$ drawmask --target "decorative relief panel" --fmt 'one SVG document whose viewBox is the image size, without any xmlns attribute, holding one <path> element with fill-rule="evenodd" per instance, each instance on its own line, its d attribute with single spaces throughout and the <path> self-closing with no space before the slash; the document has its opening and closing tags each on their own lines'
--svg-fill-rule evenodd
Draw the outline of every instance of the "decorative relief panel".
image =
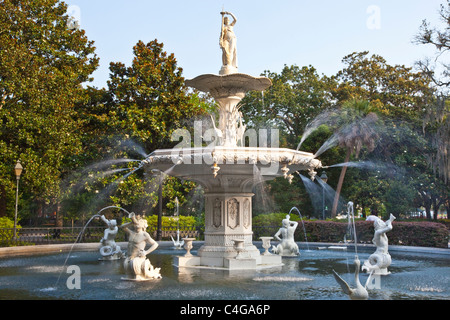
<svg viewBox="0 0 450 320">
<path fill-rule="evenodd" d="M 220 199 L 218 198 L 217 197 L 214 201 L 213 208 L 213 226 L 217 228 L 219 228 L 222 224 L 222 203 Z"/>
<path fill-rule="evenodd" d="M 244 227 L 248 229 L 251 225 L 251 211 L 249 198 L 244 200 L 243 209 L 243 221 Z"/>
<path fill-rule="evenodd" d="M 227 206 L 228 226 L 229 228 L 233 229 L 239 226 L 239 203 L 237 199 L 233 198 L 229 200 L 228 199 Z"/>
</svg>

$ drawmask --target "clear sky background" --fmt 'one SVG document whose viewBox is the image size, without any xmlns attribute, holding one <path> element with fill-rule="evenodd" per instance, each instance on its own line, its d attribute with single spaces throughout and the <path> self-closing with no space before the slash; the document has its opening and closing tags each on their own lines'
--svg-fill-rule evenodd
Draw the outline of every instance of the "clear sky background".
<svg viewBox="0 0 450 320">
<path fill-rule="evenodd" d="M 67 0 L 70 14 L 79 20 L 89 39 L 95 42 L 96 52 L 100 59 L 100 66 L 93 75 L 94 81 L 91 85 L 101 88 L 107 86 L 109 62 L 122 62 L 129 67 L 133 58 L 132 48 L 140 40 L 146 43 L 155 39 L 164 43 L 164 49 L 169 53 L 174 53 L 179 67 L 183 68 L 183 76 L 188 79 L 207 73 L 218 73 L 221 66 L 221 53 L 219 42 L 222 6 L 237 17 L 236 33 L 239 72 L 257 76 L 266 70 L 279 73 L 285 64 L 303 66 L 311 65 L 317 69 L 318 73 L 330 76 L 342 69 L 341 59 L 350 53 L 368 50 L 372 54 L 378 54 L 385 58 L 388 64 L 413 66 L 414 62 L 427 56 L 433 56 L 434 48 L 411 43 L 424 18 L 435 26 L 442 25 L 438 17 L 439 7 L 445 0 L 243 0 L 100 0 Z"/>
</svg>

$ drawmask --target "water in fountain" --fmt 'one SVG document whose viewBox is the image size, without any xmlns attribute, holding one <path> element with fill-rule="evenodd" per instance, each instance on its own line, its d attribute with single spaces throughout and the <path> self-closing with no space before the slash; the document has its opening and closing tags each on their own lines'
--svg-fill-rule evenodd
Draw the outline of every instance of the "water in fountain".
<svg viewBox="0 0 450 320">
<path fill-rule="evenodd" d="M 132 170 L 131 168 L 119 168 L 111 169 L 110 166 L 133 162 L 138 162 L 141 160 L 133 159 L 122 158 L 120 159 L 110 159 L 94 163 L 82 169 L 77 171 L 69 177 L 64 180 L 61 185 L 61 189 L 66 190 L 70 189 L 74 193 L 78 192 L 85 187 L 86 184 L 90 184 L 96 181 L 100 178 L 123 171 Z"/>
<path fill-rule="evenodd" d="M 319 127 L 324 124 L 325 124 L 329 123 L 331 118 L 330 116 L 331 114 L 336 112 L 336 110 L 330 110 L 324 112 L 320 114 L 310 122 L 306 125 L 304 132 L 296 150 L 298 151 L 303 143 L 311 134 L 313 132 Z"/>
<path fill-rule="evenodd" d="M 265 213 L 273 212 L 274 208 L 274 205 L 267 193 L 265 189 L 265 181 L 262 175 L 261 171 L 254 162 L 253 167 L 254 190 L 255 197 L 254 206 L 254 210 Z"/>
<path fill-rule="evenodd" d="M 306 189 L 309 195 L 314 209 L 316 213 L 320 213 L 321 217 L 323 213 L 324 205 L 332 203 L 334 199 L 336 193 L 334 189 L 329 185 L 323 181 L 319 178 L 314 179 L 319 183 L 317 184 L 310 179 L 297 172 L 303 182 Z M 338 207 L 344 206 L 345 199 L 341 196 L 339 200 Z"/>
<path fill-rule="evenodd" d="M 322 197 L 318 195 L 322 195 L 322 191 L 319 186 L 310 179 L 306 177 L 299 173 L 298 173 L 309 195 L 312 204 L 315 211 L 318 212 L 322 209 Z"/>
<path fill-rule="evenodd" d="M 358 257 L 357 250 L 357 240 L 356 227 L 354 217 L 354 213 L 353 202 L 348 202 L 347 207 L 347 211 L 348 225 L 347 229 L 350 235 L 350 239 L 354 238 L 353 239 L 354 244 L 355 252 L 356 257 Z"/>
<path fill-rule="evenodd" d="M 363 118 L 359 117 L 350 124 L 344 126 L 340 126 L 336 132 L 322 145 L 316 153 L 314 157 L 319 157 L 322 153 L 331 148 L 338 145 L 340 137 L 351 137 L 356 135 L 354 134 L 361 134 L 361 132 L 367 132 L 375 136 L 381 131 L 379 126 L 376 122 L 377 117 L 372 115 L 372 113 Z"/>
<path fill-rule="evenodd" d="M 337 134 L 333 134 L 319 149 L 314 155 L 315 159 L 316 158 L 322 154 L 322 153 L 338 144 L 338 136 Z"/>
<path fill-rule="evenodd" d="M 365 170 L 369 170 L 386 173 L 393 174 L 397 174 L 402 169 L 393 164 L 389 163 L 370 161 L 352 161 L 350 162 L 346 162 L 332 165 L 324 167 L 322 168 L 344 167 L 344 166 L 348 167 L 352 167 Z"/>
<path fill-rule="evenodd" d="M 324 191 L 325 203 L 332 203 L 336 194 L 336 192 L 330 185 L 326 183 L 319 177 L 320 178 L 316 178 L 316 179 L 318 183 Z M 342 198 L 342 195 L 339 200 L 339 206 L 345 205 L 345 199 Z"/>
<path fill-rule="evenodd" d="M 148 157 L 148 156 L 146 152 L 142 146 L 131 139 L 127 139 L 127 140 L 120 141 L 119 143 L 121 146 L 120 150 L 121 149 L 123 149 L 127 151 L 127 152 L 132 151 L 133 151 L 139 155 L 144 158 Z"/>
<path fill-rule="evenodd" d="M 310 252 L 309 245 L 308 243 L 306 231 L 303 219 L 301 213 L 299 209 L 295 207 L 293 207 L 289 212 L 289 216 L 293 210 L 297 211 L 300 217 L 302 224 L 304 235 L 305 240 L 307 247 L 307 252 Z"/>
<path fill-rule="evenodd" d="M 175 249 L 182 249 L 184 244 L 184 241 L 180 241 L 180 236 L 179 219 L 180 219 L 179 212 L 179 204 L 178 197 L 176 197 L 175 200 L 176 206 L 176 210 L 174 215 L 177 217 L 177 240 L 175 241 L 171 235 L 171 238 Z"/>
</svg>

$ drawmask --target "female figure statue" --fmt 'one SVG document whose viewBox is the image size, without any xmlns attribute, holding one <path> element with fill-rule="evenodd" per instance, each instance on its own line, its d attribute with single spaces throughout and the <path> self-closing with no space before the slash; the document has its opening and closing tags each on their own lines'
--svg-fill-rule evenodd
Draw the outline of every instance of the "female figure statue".
<svg viewBox="0 0 450 320">
<path fill-rule="evenodd" d="M 221 71 L 220 69 L 220 74 L 226 74 L 233 73 L 237 72 L 237 62 L 236 37 L 234 33 L 233 28 L 236 23 L 236 17 L 232 13 L 228 12 L 221 12 L 222 18 L 222 22 L 220 38 L 219 43 L 223 53 L 222 56 L 222 61 L 223 65 Z M 224 15 L 229 15 L 234 19 L 230 24 L 229 18 Z"/>
</svg>

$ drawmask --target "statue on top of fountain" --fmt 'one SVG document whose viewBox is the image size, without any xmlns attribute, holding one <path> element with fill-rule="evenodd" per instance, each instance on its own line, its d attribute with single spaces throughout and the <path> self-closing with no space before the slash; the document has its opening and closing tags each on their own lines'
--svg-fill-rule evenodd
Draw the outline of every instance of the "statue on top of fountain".
<svg viewBox="0 0 450 320">
<path fill-rule="evenodd" d="M 298 222 L 290 221 L 290 215 L 286 215 L 286 218 L 282 220 L 282 226 L 274 236 L 274 238 L 281 242 L 277 246 L 273 246 L 272 249 L 273 253 L 283 256 L 296 256 L 300 254 L 298 246 L 294 240 L 294 234 L 296 229 L 298 225 Z M 282 238 L 279 237 L 281 234 Z"/>
<path fill-rule="evenodd" d="M 154 268 L 145 256 L 154 251 L 158 247 L 158 243 L 152 239 L 150 235 L 146 231 L 148 224 L 146 219 L 132 212 L 128 215 L 132 221 L 121 226 L 129 238 L 128 243 L 127 257 L 123 264 L 128 278 L 124 278 L 124 280 L 129 280 L 142 281 L 161 278 L 160 272 L 160 268 Z M 148 250 L 144 250 L 147 244 L 151 246 Z"/>
<path fill-rule="evenodd" d="M 105 222 L 108 227 L 104 232 L 104 235 L 100 242 L 102 246 L 100 247 L 99 251 L 102 257 L 98 260 L 117 260 L 123 258 L 123 253 L 121 250 L 120 246 L 115 243 L 115 239 L 117 235 L 118 231 L 117 223 L 115 219 L 107 220 L 103 214 L 100 219 Z"/>
<path fill-rule="evenodd" d="M 374 271 L 374 274 L 382 275 L 386 275 L 391 273 L 386 269 L 391 265 L 391 257 L 388 251 L 388 239 L 386 233 L 393 229 L 392 222 L 396 219 L 394 215 L 390 214 L 390 218 L 385 222 L 378 217 L 374 216 L 369 216 L 373 218 L 375 231 L 373 240 L 371 241 L 376 245 L 376 250 L 373 254 L 369 256 L 369 259 L 365 261 L 362 267 L 362 270 L 365 270 L 370 273 L 370 272 Z M 367 220 L 371 221 L 370 219 Z"/>
<path fill-rule="evenodd" d="M 222 17 L 222 21 L 220 38 L 219 43 L 220 47 L 222 50 L 222 67 L 219 73 L 221 75 L 225 74 L 236 73 L 237 71 L 237 60 L 236 37 L 233 28 L 236 23 L 237 19 L 232 13 L 223 11 L 221 13 Z M 225 16 L 227 15 L 232 16 L 233 20 L 230 24 L 229 18 Z"/>
</svg>

